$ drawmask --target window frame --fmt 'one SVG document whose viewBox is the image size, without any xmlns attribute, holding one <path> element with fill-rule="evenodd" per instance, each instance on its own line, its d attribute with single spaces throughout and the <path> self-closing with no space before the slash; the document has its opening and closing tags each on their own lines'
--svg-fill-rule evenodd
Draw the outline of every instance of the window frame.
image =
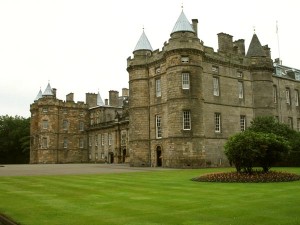
<svg viewBox="0 0 300 225">
<path fill-rule="evenodd" d="M 221 133 L 221 127 L 222 129 L 221 124 L 221 113 L 216 112 L 214 115 L 215 129 L 215 133 Z"/>
<path fill-rule="evenodd" d="M 161 97 L 161 79 L 159 78 L 160 79 L 156 79 L 155 82 L 156 93 L 156 97 Z"/>
<path fill-rule="evenodd" d="M 239 99 L 244 99 L 244 86 L 243 81 L 239 80 L 238 81 L 238 95 Z"/>
<path fill-rule="evenodd" d="M 219 77 L 213 77 L 213 95 L 216 96 L 220 96 L 220 86 Z"/>
<path fill-rule="evenodd" d="M 286 104 L 291 105 L 291 101 L 290 88 L 286 88 L 285 90 Z"/>
<path fill-rule="evenodd" d="M 161 115 L 157 115 L 155 116 L 156 132 L 156 139 L 161 139 L 162 137 L 162 119 Z"/>
<path fill-rule="evenodd" d="M 189 90 L 190 88 L 190 73 L 186 72 L 182 72 L 181 77 L 182 75 L 182 89 L 185 90 Z"/>
<path fill-rule="evenodd" d="M 246 129 L 246 116 L 244 115 L 240 115 L 240 129 L 241 131 L 245 131 Z"/>
<path fill-rule="evenodd" d="M 191 130 L 191 111 L 189 110 L 184 110 L 182 114 L 183 118 L 183 130 Z"/>
</svg>

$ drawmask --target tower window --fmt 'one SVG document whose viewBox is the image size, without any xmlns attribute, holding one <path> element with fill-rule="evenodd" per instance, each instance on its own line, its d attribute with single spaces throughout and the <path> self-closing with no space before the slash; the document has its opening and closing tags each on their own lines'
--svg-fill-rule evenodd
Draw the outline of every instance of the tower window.
<svg viewBox="0 0 300 225">
<path fill-rule="evenodd" d="M 68 147 L 68 139 L 65 137 L 63 141 L 63 147 L 66 148 Z"/>
<path fill-rule="evenodd" d="M 161 124 L 162 126 L 161 121 L 161 117 L 160 115 L 156 115 L 156 138 L 162 138 L 162 128 Z"/>
<path fill-rule="evenodd" d="M 219 113 L 215 113 L 215 131 L 216 133 L 220 133 L 221 131 L 221 114 Z"/>
<path fill-rule="evenodd" d="M 48 129 L 48 120 L 43 120 L 42 123 L 42 128 L 44 129 Z"/>
<path fill-rule="evenodd" d="M 161 97 L 161 79 L 157 79 L 156 82 L 156 97 Z"/>
<path fill-rule="evenodd" d="M 241 131 L 245 131 L 246 127 L 246 116 L 245 115 L 241 115 L 240 118 L 240 127 Z"/>
<path fill-rule="evenodd" d="M 183 130 L 191 130 L 191 118 L 190 111 L 183 111 Z"/>
<path fill-rule="evenodd" d="M 181 58 L 181 62 L 184 63 L 189 63 L 189 57 L 186 56 L 182 56 Z"/>
<path fill-rule="evenodd" d="M 189 73 L 182 73 L 182 89 L 190 89 L 190 80 Z"/>
<path fill-rule="evenodd" d="M 212 72 L 215 73 L 219 73 L 219 67 L 215 66 L 212 66 Z"/>
<path fill-rule="evenodd" d="M 295 90 L 295 106 L 299 106 L 299 91 L 297 90 Z"/>
<path fill-rule="evenodd" d="M 243 99 L 244 97 L 244 91 L 243 82 L 242 81 L 238 81 L 238 87 L 239 99 Z"/>
<path fill-rule="evenodd" d="M 276 103 L 277 103 L 277 87 L 275 84 L 273 87 L 273 102 Z"/>
<path fill-rule="evenodd" d="M 215 96 L 219 96 L 219 78 L 217 77 L 213 77 L 213 95 Z"/>
<path fill-rule="evenodd" d="M 290 95 L 290 89 L 288 88 L 287 87 L 285 92 L 286 94 L 286 102 L 289 106 L 291 104 Z"/>
</svg>

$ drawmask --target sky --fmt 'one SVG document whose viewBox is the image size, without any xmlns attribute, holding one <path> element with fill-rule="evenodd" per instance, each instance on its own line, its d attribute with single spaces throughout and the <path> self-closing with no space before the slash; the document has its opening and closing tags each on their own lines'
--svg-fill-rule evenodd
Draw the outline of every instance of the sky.
<svg viewBox="0 0 300 225">
<path fill-rule="evenodd" d="M 246 52 L 255 30 L 262 45 L 268 45 L 271 49 L 272 59 L 280 57 L 284 65 L 300 69 L 300 60 L 298 56 L 300 52 L 300 31 L 298 23 L 300 22 L 300 0 L 276 0 L 270 1 L 250 0 L 205 0 L 111 0 L 107 1 L 97 0 L 0 0 L 0 115 L 21 116 L 26 118 L 30 116 L 30 106 L 34 101 L 40 89 L 44 91 L 49 81 L 52 88 L 57 88 L 57 98 L 64 100 L 66 95 L 73 92 L 75 101 L 85 101 L 85 93 L 100 93 L 103 100 L 107 98 L 109 90 L 116 90 L 122 93 L 122 88 L 128 88 L 127 58 L 133 55 L 132 53 L 144 29 L 153 49 L 162 49 L 164 42 L 169 40 L 171 32 L 183 8 L 184 13 L 189 20 L 198 19 L 198 37 L 203 41 L 205 46 L 214 47 L 214 52 L 218 50 L 217 34 L 222 32 L 232 35 L 234 40 L 245 39 Z"/>
</svg>

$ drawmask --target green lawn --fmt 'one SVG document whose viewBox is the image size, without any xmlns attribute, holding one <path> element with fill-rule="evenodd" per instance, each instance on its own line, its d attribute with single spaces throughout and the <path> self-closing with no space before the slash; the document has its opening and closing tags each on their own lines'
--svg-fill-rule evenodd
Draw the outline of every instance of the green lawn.
<svg viewBox="0 0 300 225">
<path fill-rule="evenodd" d="M 191 178 L 204 173 L 224 171 L 230 169 L 199 169 L 197 170 L 180 170 L 145 172 L 117 174 L 61 176 L 0 177 L 0 212 L 8 215 L 23 225 L 95 225 L 103 224 L 110 225 L 116 224 L 131 225 L 177 224 L 212 225 L 260 225 L 264 224 L 277 225 L 300 225 L 300 181 L 283 183 L 246 184 L 242 183 L 233 184 L 225 183 L 202 183 L 189 181 Z M 284 168 L 283 170 L 300 174 L 300 168 Z"/>
</svg>

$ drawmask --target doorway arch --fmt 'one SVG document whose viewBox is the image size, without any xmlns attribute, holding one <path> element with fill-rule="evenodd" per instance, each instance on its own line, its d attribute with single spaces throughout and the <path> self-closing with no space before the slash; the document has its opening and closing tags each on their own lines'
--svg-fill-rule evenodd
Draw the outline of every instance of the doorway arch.
<svg viewBox="0 0 300 225">
<path fill-rule="evenodd" d="M 157 146 L 156 149 L 156 166 L 158 167 L 162 167 L 162 151 L 161 146 Z"/>
</svg>

